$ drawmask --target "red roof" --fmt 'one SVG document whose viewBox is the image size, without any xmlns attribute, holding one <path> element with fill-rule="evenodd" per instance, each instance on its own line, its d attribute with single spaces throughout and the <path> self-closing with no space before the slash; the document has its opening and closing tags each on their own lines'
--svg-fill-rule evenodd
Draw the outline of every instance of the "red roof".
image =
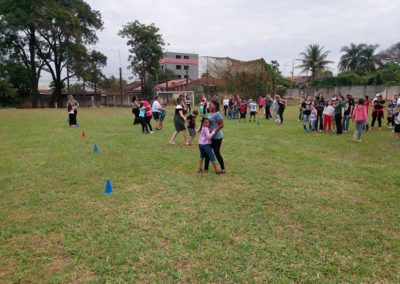
<svg viewBox="0 0 400 284">
<path fill-rule="evenodd" d="M 176 80 L 172 80 L 168 81 L 168 87 L 173 87 L 183 85 L 187 84 L 186 83 L 186 79 L 174 79 Z M 163 83 L 156 86 L 158 88 L 167 88 L 166 83 Z M 192 81 L 190 78 L 188 81 L 189 85 Z"/>
</svg>

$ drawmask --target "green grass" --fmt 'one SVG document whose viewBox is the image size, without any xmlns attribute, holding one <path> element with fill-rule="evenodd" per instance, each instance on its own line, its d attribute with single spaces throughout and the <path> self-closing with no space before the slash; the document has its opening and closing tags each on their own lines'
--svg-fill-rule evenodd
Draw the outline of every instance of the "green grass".
<svg viewBox="0 0 400 284">
<path fill-rule="evenodd" d="M 286 283 L 290 282 L 355 283 L 400 283 L 400 173 L 399 169 L 400 141 L 394 140 L 388 129 L 363 135 L 363 143 L 352 143 L 351 132 L 340 137 L 327 134 L 304 134 L 295 108 L 288 108 L 284 126 L 273 125 L 271 121 L 260 120 L 259 125 L 226 120 L 222 150 L 228 173 L 221 177 L 210 174 L 196 174 L 199 149 L 181 147 L 182 137 L 178 137 L 179 146 L 166 145 L 173 130 L 171 109 L 168 114 L 165 129 L 152 135 L 142 135 L 139 126 L 133 127 L 130 109 L 81 109 L 78 116 L 80 128 L 71 130 L 66 126 L 66 110 L 0 110 L 1 127 L 0 136 L 0 282 L 66 283 L 133 282 L 147 283 L 184 282 Z M 107 179 L 111 180 L 114 192 L 108 196 L 103 194 Z M 100 152 L 93 154 L 94 143 L 99 146 Z M 86 138 L 81 137 L 82 130 L 86 131 Z"/>
</svg>

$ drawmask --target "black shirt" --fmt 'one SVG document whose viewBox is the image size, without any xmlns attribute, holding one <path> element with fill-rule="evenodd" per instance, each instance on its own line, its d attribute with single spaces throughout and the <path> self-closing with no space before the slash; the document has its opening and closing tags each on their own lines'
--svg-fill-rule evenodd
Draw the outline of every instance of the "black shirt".
<svg viewBox="0 0 400 284">
<path fill-rule="evenodd" d="M 311 107 L 312 103 L 303 102 L 302 105 L 301 105 L 304 110 L 303 109 L 303 114 L 308 115 L 312 114 L 311 113 Z"/>
</svg>

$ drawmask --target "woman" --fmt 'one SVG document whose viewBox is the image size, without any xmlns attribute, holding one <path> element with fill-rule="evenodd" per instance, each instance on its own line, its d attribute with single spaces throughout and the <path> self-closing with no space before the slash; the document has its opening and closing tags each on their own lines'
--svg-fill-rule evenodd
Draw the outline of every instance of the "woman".
<svg viewBox="0 0 400 284">
<path fill-rule="evenodd" d="M 206 116 L 210 121 L 210 130 L 216 130 L 216 132 L 212 139 L 211 146 L 216 157 L 220 165 L 220 169 L 221 169 L 220 173 L 225 174 L 224 160 L 220 152 L 221 147 L 223 138 L 223 134 L 221 130 L 224 126 L 224 122 L 222 114 L 219 111 L 219 103 L 214 101 L 210 103 L 210 113 Z M 205 161 L 204 171 L 208 171 L 210 159 L 206 156 Z"/>
<path fill-rule="evenodd" d="M 140 109 L 139 111 L 140 106 L 138 102 L 137 101 L 137 100 L 136 96 L 133 96 L 132 99 L 132 113 L 134 114 L 134 118 L 133 125 L 135 125 L 139 123 L 139 115 Z"/>
<path fill-rule="evenodd" d="M 67 104 L 67 108 L 69 113 L 70 127 L 76 127 L 77 125 L 77 113 L 78 113 L 77 109 L 79 108 L 79 104 L 74 98 L 71 94 L 69 97 L 69 99 Z M 72 125 L 71 122 L 71 116 L 72 118 Z M 71 115 L 72 113 L 72 117 Z"/>
<path fill-rule="evenodd" d="M 311 96 L 307 96 L 306 98 L 300 106 L 303 116 L 303 124 L 304 132 L 311 130 L 311 126 L 310 119 L 312 105 Z M 307 129 L 307 122 L 309 126 L 309 129 Z"/>
<path fill-rule="evenodd" d="M 177 99 L 177 104 L 175 109 L 174 120 L 175 131 L 172 136 L 169 142 L 169 144 L 176 144 L 175 141 L 176 137 L 181 131 L 183 136 L 184 141 L 183 145 L 188 146 L 187 139 L 185 123 L 187 119 L 184 114 L 184 109 L 182 105 L 184 102 L 181 97 Z"/>
<path fill-rule="evenodd" d="M 280 120 L 280 124 L 284 123 L 283 122 L 283 113 L 285 109 L 287 104 L 287 100 L 284 99 L 283 96 L 278 99 L 278 112 Z"/>
<path fill-rule="evenodd" d="M 226 119 L 227 115 L 227 112 L 229 105 L 230 100 L 229 100 L 228 96 L 225 96 L 223 100 L 224 114 Z"/>
<path fill-rule="evenodd" d="M 314 102 L 315 107 L 317 111 L 317 115 L 316 126 L 317 131 L 322 131 L 323 129 L 323 114 L 324 108 L 326 104 L 322 93 L 319 93 L 315 101 Z M 319 123 L 319 128 L 318 125 L 318 121 Z"/>
<path fill-rule="evenodd" d="M 371 128 L 370 128 L 372 132 L 374 129 L 375 122 L 376 120 L 378 121 L 379 131 L 381 131 L 382 118 L 384 117 L 384 108 L 385 102 L 382 98 L 382 95 L 378 93 L 377 98 L 373 103 L 372 119 Z"/>
<path fill-rule="evenodd" d="M 336 133 L 337 135 L 341 135 L 343 133 L 342 128 L 342 117 L 344 116 L 344 112 L 345 108 L 344 98 L 342 95 L 338 95 L 337 98 L 337 102 L 335 106 L 335 115 Z"/>
</svg>

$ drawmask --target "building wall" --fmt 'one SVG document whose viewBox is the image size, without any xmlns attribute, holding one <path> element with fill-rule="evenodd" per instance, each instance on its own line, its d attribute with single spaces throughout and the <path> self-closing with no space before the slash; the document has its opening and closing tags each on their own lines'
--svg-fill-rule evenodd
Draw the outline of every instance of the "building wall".
<svg viewBox="0 0 400 284">
<path fill-rule="evenodd" d="M 199 63 L 198 54 L 185 53 L 169 52 L 164 52 L 164 58 L 160 62 L 161 68 L 170 70 L 174 72 L 177 76 L 177 78 L 186 78 L 186 73 L 190 79 L 195 80 L 199 78 Z"/>
</svg>

